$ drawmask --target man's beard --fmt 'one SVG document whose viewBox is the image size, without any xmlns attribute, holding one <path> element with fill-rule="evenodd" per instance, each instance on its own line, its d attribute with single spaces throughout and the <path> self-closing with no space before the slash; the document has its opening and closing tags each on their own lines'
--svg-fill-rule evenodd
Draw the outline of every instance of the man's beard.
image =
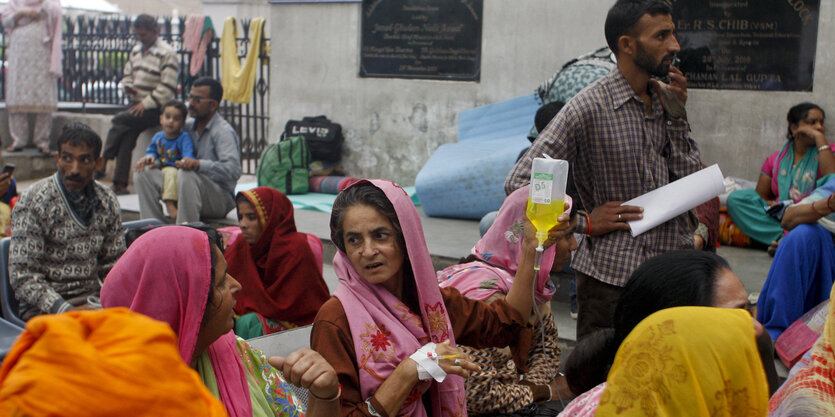
<svg viewBox="0 0 835 417">
<path fill-rule="evenodd" d="M 637 44 L 637 54 L 633 61 L 635 65 L 653 76 L 660 77 L 666 77 L 669 72 L 670 66 L 675 55 L 671 53 L 662 58 L 658 63 L 654 62 L 653 58 L 643 47 L 639 41 Z M 665 60 L 671 63 L 664 63 Z"/>
<path fill-rule="evenodd" d="M 189 112 L 189 116 L 191 116 L 195 121 L 196 122 L 204 121 L 204 120 L 208 119 L 208 114 L 205 114 L 201 115 L 196 112 L 194 113 Z"/>
</svg>

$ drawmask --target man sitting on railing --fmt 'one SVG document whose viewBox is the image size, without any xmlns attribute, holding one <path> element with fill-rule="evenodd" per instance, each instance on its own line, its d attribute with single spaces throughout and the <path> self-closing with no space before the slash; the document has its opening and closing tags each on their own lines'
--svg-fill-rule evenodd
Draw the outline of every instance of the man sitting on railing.
<svg viewBox="0 0 835 417">
<path fill-rule="evenodd" d="M 53 314 L 71 310 L 85 309 L 97 302 L 88 304 L 88 296 L 98 296 L 102 281 L 126 248 L 121 224 L 119 203 L 111 191 L 93 180 L 93 171 L 102 164 L 99 155 L 102 145 L 100 136 L 83 123 L 73 123 L 64 127 L 58 139 L 56 159 L 58 173 L 36 183 L 20 197 L 12 212 L 12 238 L 9 257 L 9 281 L 19 303 L 19 316 L 25 320 L 40 314 Z"/>
<path fill-rule="evenodd" d="M 107 135 L 103 156 L 105 160 L 116 159 L 112 190 L 118 194 L 126 194 L 129 175 L 132 164 L 131 157 L 138 137 L 143 130 L 158 125 L 160 118 L 159 107 L 174 98 L 176 89 L 179 66 L 176 52 L 169 44 L 158 38 L 158 26 L 155 18 L 146 14 L 140 14 L 134 22 L 134 32 L 139 43 L 133 47 L 124 69 L 124 76 L 121 81 L 130 100 L 130 107 L 114 116 L 111 128 Z M 103 169 L 97 172 L 97 177 L 104 177 Z"/>
<path fill-rule="evenodd" d="M 193 118 L 186 122 L 185 130 L 189 132 L 194 143 L 196 159 L 183 158 L 175 163 L 180 170 L 178 176 L 178 207 L 176 224 L 197 221 L 203 218 L 222 218 L 235 207 L 234 190 L 242 171 L 238 136 L 234 129 L 217 112 L 223 93 L 223 88 L 219 82 L 209 77 L 201 77 L 194 81 L 189 97 L 189 115 Z M 157 218 L 163 221 L 167 221 L 160 204 L 163 185 L 163 175 L 159 168 L 149 166 L 143 170 L 135 172 L 133 178 L 139 197 L 141 218 Z"/>
</svg>

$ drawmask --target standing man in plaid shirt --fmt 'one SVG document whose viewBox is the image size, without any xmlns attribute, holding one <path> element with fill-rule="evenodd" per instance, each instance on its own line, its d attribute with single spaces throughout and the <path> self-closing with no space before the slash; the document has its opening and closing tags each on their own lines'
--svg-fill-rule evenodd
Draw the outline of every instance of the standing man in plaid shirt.
<svg viewBox="0 0 835 417">
<path fill-rule="evenodd" d="M 608 13 L 604 27 L 607 44 L 617 57 L 617 68 L 589 86 L 572 99 L 537 138 L 529 150 L 517 163 L 506 180 L 505 189 L 508 194 L 529 182 L 532 158 L 547 154 L 555 158 L 568 160 L 572 165 L 579 196 L 589 213 L 580 217 L 576 232 L 588 235 L 577 250 L 572 267 L 576 270 L 579 311 L 577 330 L 578 339 L 600 328 L 612 327 L 615 304 L 632 272 L 645 260 L 666 251 L 692 248 L 694 243 L 693 231 L 696 225 L 684 214 L 636 237 L 631 236 L 628 221 L 642 218 L 642 207 L 620 206 L 624 202 L 701 169 L 700 155 L 695 142 L 691 139 L 683 105 L 687 99 L 686 80 L 682 72 L 671 65 L 680 47 L 675 37 L 670 4 L 664 0 L 618 0 Z M 661 85 L 652 78 L 670 76 L 670 85 Z"/>
</svg>

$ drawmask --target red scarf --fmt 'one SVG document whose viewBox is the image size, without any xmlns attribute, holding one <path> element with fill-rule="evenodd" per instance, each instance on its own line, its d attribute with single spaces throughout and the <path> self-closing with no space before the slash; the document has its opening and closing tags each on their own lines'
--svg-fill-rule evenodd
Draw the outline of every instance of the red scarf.
<svg viewBox="0 0 835 417">
<path fill-rule="evenodd" d="M 283 193 L 268 187 L 260 187 L 237 194 L 244 196 L 252 205 L 263 228 L 255 244 L 251 245 L 239 236 L 224 254 L 228 264 L 228 273 L 241 283 L 242 289 L 236 296 L 237 301 L 235 312 L 241 315 L 254 312 L 271 319 L 291 322 L 298 325 L 311 324 L 321 305 L 329 298 L 329 290 L 317 266 L 305 234 L 296 231 L 292 203 Z"/>
</svg>

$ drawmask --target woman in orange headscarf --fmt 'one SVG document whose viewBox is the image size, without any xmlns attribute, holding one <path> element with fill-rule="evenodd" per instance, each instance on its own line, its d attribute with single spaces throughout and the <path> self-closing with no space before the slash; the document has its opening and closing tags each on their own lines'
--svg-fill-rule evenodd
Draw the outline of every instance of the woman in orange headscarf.
<svg viewBox="0 0 835 417">
<path fill-rule="evenodd" d="M 310 248 L 305 234 L 296 231 L 292 202 L 283 193 L 268 187 L 260 187 L 237 194 L 236 198 L 241 235 L 225 252 L 230 274 L 240 282 L 242 289 L 236 297 L 237 301 L 235 312 L 242 316 L 236 321 L 235 333 L 246 339 L 312 323 L 320 307 L 329 297 L 329 291 Z"/>
<path fill-rule="evenodd" d="M 82 415 L 91 417 L 122 415 L 187 416 L 227 416 L 224 406 L 208 391 L 197 373 L 184 363 L 178 350 L 177 337 L 169 325 L 123 308 L 39 316 L 29 321 L 25 331 L 14 344 L 0 369 L 0 416 Z"/>
</svg>

